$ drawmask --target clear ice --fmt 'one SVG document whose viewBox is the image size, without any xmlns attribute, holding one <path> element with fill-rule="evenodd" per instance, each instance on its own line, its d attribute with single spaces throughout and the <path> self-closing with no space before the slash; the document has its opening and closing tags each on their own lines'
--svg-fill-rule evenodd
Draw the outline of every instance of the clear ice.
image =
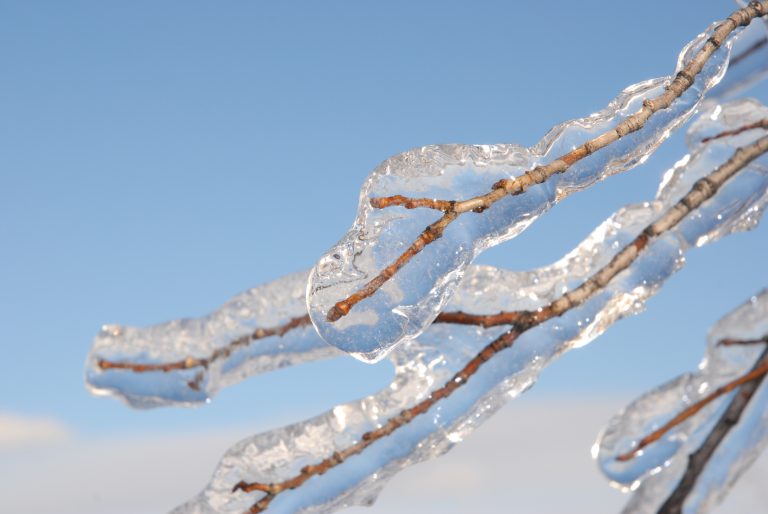
<svg viewBox="0 0 768 514">
<path fill-rule="evenodd" d="M 113 394 L 132 406 L 142 408 L 166 405 L 191 405 L 207 401 L 220 389 L 255 374 L 307 361 L 333 357 L 342 353 L 321 341 L 309 323 L 279 335 L 250 340 L 250 336 L 257 330 L 281 325 L 306 316 L 305 295 L 308 272 L 299 272 L 249 290 L 233 298 L 211 314 L 202 318 L 181 319 L 143 328 L 105 325 L 95 338 L 86 363 L 86 384 L 94 394 Z M 170 363 L 184 363 L 207 358 L 212 361 L 206 365 L 190 366 L 179 369 L 137 372 L 113 367 L 105 368 L 98 363 L 105 361 L 141 365 L 160 365 Z M 232 345 L 243 337 L 247 338 L 243 344 Z"/>
<path fill-rule="evenodd" d="M 431 209 L 406 210 L 400 207 L 374 209 L 370 204 L 371 198 L 396 195 L 447 200 L 460 200 L 487 193 L 496 181 L 516 177 L 538 165 L 550 162 L 590 139 L 612 128 L 640 109 L 643 100 L 659 95 L 673 77 L 650 80 L 629 86 L 603 110 L 585 118 L 569 121 L 555 127 L 535 146 L 527 148 L 511 144 L 483 145 L 434 145 L 414 149 L 388 159 L 372 172 L 362 187 L 357 217 L 350 231 L 318 261 L 311 273 L 307 291 L 307 305 L 313 324 L 326 341 L 361 360 L 372 362 L 379 360 L 396 345 L 421 333 L 445 306 L 474 258 L 483 250 L 515 237 L 559 200 L 613 174 L 625 171 L 644 161 L 675 129 L 688 120 L 708 90 L 717 85 L 725 72 L 737 30 L 711 57 L 691 87 L 668 108 L 653 115 L 644 128 L 572 165 L 568 170 L 526 190 L 522 195 L 504 198 L 481 214 L 466 213 L 451 224 L 440 238 L 428 246 L 403 267 L 374 294 L 363 300 L 338 321 L 330 322 L 325 317 L 334 304 L 358 290 L 396 259 L 427 226 L 438 219 L 441 213 Z M 712 33 L 711 27 L 685 47 L 678 57 L 676 73 L 688 63 Z"/>
<path fill-rule="evenodd" d="M 768 159 L 765 155 L 730 180 L 713 197 L 666 234 L 652 240 L 637 260 L 581 306 L 524 333 L 511 348 L 501 351 L 479 368 L 465 384 L 405 425 L 321 475 L 314 476 L 296 490 L 286 490 L 276 496 L 268 508 L 269 513 L 326 513 L 353 504 L 370 505 L 387 480 L 400 470 L 415 463 L 441 455 L 463 439 L 508 400 L 522 393 L 533 384 L 542 368 L 565 351 L 589 343 L 619 318 L 642 311 L 644 303 L 683 263 L 687 249 L 707 244 L 735 231 L 748 230 L 756 225 L 768 200 Z M 225 453 L 205 490 L 175 510 L 173 514 L 242 514 L 266 493 L 233 492 L 233 486 L 242 480 L 274 484 L 297 475 L 303 466 L 314 464 L 355 443 L 366 432 L 376 428 L 443 385 L 479 351 L 506 329 L 442 324 L 432 324 L 417 338 L 405 340 L 397 352 L 389 354 L 397 372 L 390 386 L 360 401 L 339 405 L 317 417 L 242 440 Z M 716 107 L 691 126 L 689 134 L 692 152 L 665 175 L 655 200 L 624 208 L 603 223 L 574 250 L 550 266 L 526 272 L 507 271 L 485 266 L 469 266 L 447 309 L 478 313 L 537 309 L 582 283 L 690 189 L 694 182 L 732 156 L 734 146 L 757 138 L 756 131 L 703 143 L 702 138 L 768 115 L 768 109 L 755 102 L 746 100 Z M 283 308 L 275 297 L 275 308 Z"/>
<path fill-rule="evenodd" d="M 724 346 L 717 343 L 726 338 L 744 340 L 760 338 L 768 334 L 768 290 L 764 290 L 717 323 L 708 336 L 706 354 L 695 373 L 682 375 L 637 399 L 609 422 L 595 446 L 595 456 L 602 470 L 615 485 L 637 490 L 624 512 L 634 514 L 655 513 L 678 484 L 687 466 L 688 456 L 700 446 L 736 392 L 723 396 L 643 450 L 641 455 L 627 462 L 618 462 L 615 457 L 619 454 L 631 450 L 638 439 L 660 426 L 679 412 L 724 384 L 746 373 L 765 350 L 765 344 L 742 346 Z M 763 381 L 750 401 L 739 422 L 722 441 L 697 480 L 683 507 L 683 514 L 703 514 L 719 503 L 744 470 L 755 460 L 768 441 L 768 381 Z"/>
</svg>

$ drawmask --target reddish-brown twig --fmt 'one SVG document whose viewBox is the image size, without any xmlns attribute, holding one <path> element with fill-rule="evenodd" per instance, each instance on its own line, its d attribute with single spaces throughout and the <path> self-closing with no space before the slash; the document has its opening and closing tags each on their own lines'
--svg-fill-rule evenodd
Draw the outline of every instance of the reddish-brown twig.
<svg viewBox="0 0 768 514">
<path fill-rule="evenodd" d="M 699 448 L 688 457 L 688 462 L 685 472 L 675 488 L 659 509 L 657 514 L 681 514 L 687 498 L 693 490 L 700 475 L 704 471 L 720 444 L 728 434 L 738 423 L 742 415 L 755 393 L 761 385 L 766 375 L 764 374 L 742 385 L 731 401 L 722 415 Z M 768 349 L 766 349 L 756 363 L 754 369 L 762 365 L 768 364 Z"/>
<path fill-rule="evenodd" d="M 211 363 L 219 359 L 228 357 L 235 350 L 246 346 L 255 341 L 273 336 L 281 337 L 291 330 L 311 325 L 309 315 L 292 318 L 286 323 L 274 327 L 264 328 L 258 328 L 249 334 L 241 336 L 222 347 L 214 350 L 206 357 L 201 358 L 189 357 L 179 360 L 166 363 L 138 363 L 127 361 L 113 361 L 106 359 L 97 359 L 97 366 L 103 370 L 126 370 L 138 373 L 153 372 L 168 372 L 178 370 L 184 370 L 199 367 L 207 368 Z"/>
<path fill-rule="evenodd" d="M 490 314 L 486 315 L 478 314 L 471 314 L 460 311 L 446 311 L 439 314 L 434 323 L 442 323 L 481 326 L 479 327 L 487 328 L 504 325 L 516 325 L 525 320 L 527 314 L 516 311 L 503 311 L 496 314 Z"/>
<path fill-rule="evenodd" d="M 768 119 L 763 119 L 756 122 L 749 124 L 743 126 L 736 129 L 722 132 L 713 136 L 702 139 L 702 143 L 704 143 L 717 139 L 738 135 L 744 132 L 752 130 L 761 129 L 768 129 Z"/>
<path fill-rule="evenodd" d="M 140 363 L 129 361 L 116 361 L 102 358 L 97 360 L 97 366 L 103 370 L 123 370 L 137 373 L 156 372 L 168 372 L 180 370 L 186 370 L 198 367 L 208 368 L 216 360 L 229 357 L 235 350 L 244 348 L 256 341 L 274 336 L 281 337 L 292 330 L 308 326 L 312 323 L 308 315 L 294 317 L 283 324 L 267 328 L 258 328 L 250 333 L 237 338 L 220 348 L 213 350 L 207 357 L 194 357 L 190 356 L 175 361 L 155 363 Z M 504 312 L 489 315 L 475 314 L 470 314 L 459 311 L 452 312 L 447 311 L 439 314 L 436 319 L 435 323 L 442 323 L 474 325 L 486 328 L 495 326 L 516 324 L 520 314 L 514 312 Z M 197 384 L 194 380 L 188 384 L 194 389 Z"/>
<path fill-rule="evenodd" d="M 305 466 L 296 476 L 280 482 L 270 483 L 240 481 L 233 487 L 233 491 L 253 492 L 260 491 L 266 493 L 248 511 L 252 514 L 263 512 L 277 495 L 284 491 L 297 488 L 314 476 L 323 474 L 352 456 L 360 453 L 376 441 L 389 435 L 415 417 L 425 413 L 437 402 L 449 396 L 468 381 L 484 363 L 503 350 L 512 346 L 519 336 L 532 328 L 561 315 L 583 303 L 595 293 L 601 290 L 619 273 L 629 268 L 652 239 L 668 231 L 704 202 L 713 196 L 723 184 L 756 158 L 768 151 L 768 135 L 751 144 L 737 150 L 729 160 L 705 177 L 696 182 L 692 188 L 682 199 L 672 206 L 656 221 L 648 226 L 632 241 L 613 257 L 611 261 L 579 286 L 543 307 L 536 310 L 497 314 L 498 319 L 512 320 L 513 326 L 486 346 L 446 383 L 432 392 L 427 398 L 395 415 L 381 427 L 363 434 L 360 441 L 327 457 L 315 465 Z M 459 312 L 452 314 L 453 319 L 459 320 L 464 316 L 476 322 L 480 317 Z M 494 320 L 486 319 L 490 327 Z"/>
<path fill-rule="evenodd" d="M 667 230 L 705 199 L 713 195 L 718 187 L 740 169 L 768 148 L 768 137 L 764 137 L 751 145 L 737 151 L 731 159 L 708 177 L 697 182 L 692 190 L 683 199 L 679 207 L 671 209 L 667 214 L 650 226 L 631 243 L 615 256 L 612 262 L 584 284 L 564 296 L 574 299 L 593 293 L 593 289 L 603 287 L 617 270 L 627 266 L 646 245 L 649 239 Z M 293 317 L 286 323 L 273 327 L 257 329 L 236 339 L 224 346 L 213 351 L 206 357 L 188 357 L 175 361 L 163 363 L 139 363 L 127 361 L 114 361 L 107 359 L 97 359 L 97 366 L 103 370 L 125 370 L 138 373 L 151 372 L 165 372 L 190 369 L 197 367 L 207 368 L 212 362 L 227 357 L 238 348 L 243 348 L 255 341 L 273 336 L 281 337 L 291 330 L 310 325 L 309 315 Z M 503 325 L 523 326 L 530 321 L 531 316 L 540 316 L 542 313 L 514 312 L 500 312 L 496 314 L 469 314 L 461 311 L 440 313 L 435 321 L 439 323 L 448 323 L 474 325 L 486 328 Z M 555 315 L 561 315 L 557 312 L 564 304 L 562 300 L 544 309 L 554 309 Z M 195 388 L 194 380 L 189 386 Z"/>
<path fill-rule="evenodd" d="M 768 335 L 761 338 L 744 340 L 726 338 L 718 342 L 718 345 L 726 346 L 741 345 L 746 345 L 763 344 L 768 343 Z"/>
<path fill-rule="evenodd" d="M 768 361 L 763 362 L 763 359 L 759 359 L 757 365 L 749 372 L 719 387 L 711 393 L 680 412 L 661 427 L 648 434 L 638 441 L 637 446 L 632 450 L 617 456 L 616 460 L 624 462 L 635 458 L 646 447 L 660 439 L 671 430 L 694 416 L 704 408 L 718 398 L 734 390 L 747 383 L 764 377 L 768 370 Z M 758 341 L 764 342 L 768 337 L 766 336 Z"/>
<path fill-rule="evenodd" d="M 506 196 L 520 194 L 533 185 L 543 183 L 553 175 L 563 173 L 575 163 L 628 135 L 641 129 L 654 113 L 667 108 L 691 86 L 707 61 L 737 27 L 747 25 L 755 18 L 768 14 L 768 0 L 754 2 L 736 11 L 716 27 L 712 35 L 691 60 L 665 88 L 664 92 L 654 98 L 645 100 L 640 110 L 625 119 L 614 128 L 590 140 L 546 165 L 538 166 L 518 177 L 501 180 L 494 184 L 488 193 L 462 201 L 456 201 L 438 220 L 426 227 L 413 243 L 393 262 L 358 290 L 329 309 L 326 317 L 329 322 L 334 322 L 346 315 L 356 304 L 372 295 L 425 247 L 441 237 L 448 226 L 461 215 L 468 212 L 482 212 Z M 385 197 L 370 200 L 377 203 L 388 202 Z"/>
</svg>

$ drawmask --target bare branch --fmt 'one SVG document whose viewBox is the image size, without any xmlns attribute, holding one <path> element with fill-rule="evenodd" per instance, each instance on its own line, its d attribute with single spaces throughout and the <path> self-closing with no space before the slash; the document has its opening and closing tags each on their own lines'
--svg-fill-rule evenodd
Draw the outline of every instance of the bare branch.
<svg viewBox="0 0 768 514">
<path fill-rule="evenodd" d="M 768 354 L 764 353 L 755 366 L 750 372 L 718 388 L 711 393 L 682 411 L 661 427 L 645 436 L 638 442 L 636 447 L 631 451 L 617 456 L 616 460 L 624 462 L 633 459 L 647 446 L 657 441 L 672 429 L 694 416 L 703 408 L 718 398 L 750 382 L 762 380 L 768 370 Z M 745 341 L 744 344 L 768 341 L 768 335 L 758 340 Z M 736 342 L 735 344 L 741 344 L 741 342 Z"/>
<path fill-rule="evenodd" d="M 768 129 L 768 119 L 763 119 L 753 123 L 745 125 L 736 129 L 722 132 L 713 136 L 702 139 L 702 144 L 713 140 L 731 136 L 738 135 L 742 133 L 750 130 L 761 129 Z"/>
<path fill-rule="evenodd" d="M 206 368 L 216 360 L 230 356 L 235 349 L 246 347 L 252 342 L 272 336 L 282 337 L 291 330 L 307 326 L 311 324 L 309 316 L 305 315 L 299 317 L 291 318 L 288 322 L 274 327 L 264 328 L 258 328 L 249 334 L 244 335 L 232 341 L 225 346 L 217 349 L 207 356 L 203 358 L 187 357 L 180 360 L 167 363 L 150 363 L 144 364 L 125 361 L 113 361 L 105 359 L 99 359 L 96 364 L 103 370 L 118 369 L 139 373 L 160 371 L 165 372 L 190 369 L 198 367 Z"/>
<path fill-rule="evenodd" d="M 370 205 L 374 208 L 381 209 L 393 206 L 401 206 L 407 209 L 424 208 L 429 208 L 441 211 L 446 212 L 454 208 L 455 202 L 451 201 L 422 198 L 410 198 L 399 195 L 385 197 L 376 197 L 370 199 Z"/>
<path fill-rule="evenodd" d="M 675 489 L 660 508 L 657 514 L 681 514 L 685 500 L 693 489 L 698 478 L 712 457 L 719 445 L 738 422 L 742 414 L 746 409 L 754 394 L 760 386 L 768 371 L 768 349 L 766 349 L 758 360 L 753 369 L 747 376 L 755 374 L 762 369 L 762 374 L 753 378 L 745 383 L 731 401 L 728 407 L 700 447 L 689 457 L 686 471 Z"/>
<path fill-rule="evenodd" d="M 768 344 L 768 335 L 761 338 L 745 340 L 729 339 L 724 339 L 718 342 L 718 344 L 723 346 L 742 345 L 767 344 Z"/>
<path fill-rule="evenodd" d="M 487 328 L 504 325 L 516 325 L 522 322 L 527 314 L 523 312 L 511 311 L 503 311 L 496 314 L 490 314 L 486 315 L 478 314 L 471 314 L 460 311 L 454 311 L 452 312 L 441 312 L 435 320 L 435 323 L 457 324 L 464 325 L 475 325 Z"/>
<path fill-rule="evenodd" d="M 435 222 L 426 227 L 413 243 L 391 264 L 384 269 L 359 290 L 336 303 L 325 316 L 329 322 L 334 322 L 347 314 L 357 303 L 372 295 L 414 257 L 428 245 L 441 237 L 446 228 L 461 215 L 467 212 L 482 212 L 506 196 L 522 194 L 530 186 L 544 182 L 554 175 L 567 171 L 573 164 L 631 134 L 643 128 L 648 120 L 654 113 L 667 108 L 689 88 L 710 57 L 737 27 L 747 25 L 755 18 L 768 14 L 768 0 L 753 1 L 747 6 L 734 12 L 716 27 L 713 34 L 692 59 L 665 88 L 663 93 L 652 99 L 645 100 L 641 109 L 621 122 L 614 128 L 590 140 L 546 165 L 539 166 L 515 178 L 501 180 L 494 184 L 488 193 L 455 203 Z M 381 198 L 370 201 L 385 204 L 389 201 Z M 402 203 L 393 202 L 389 205 L 402 205 L 409 201 L 406 197 Z M 416 202 L 425 199 L 410 200 Z"/>
<path fill-rule="evenodd" d="M 215 350 L 205 357 L 197 357 L 189 356 L 175 361 L 156 363 L 139 363 L 126 360 L 118 361 L 100 358 L 96 363 L 101 370 L 122 370 L 136 373 L 159 372 L 168 372 L 191 369 L 199 367 L 208 368 L 211 364 L 220 359 L 225 359 L 238 349 L 242 349 L 259 340 L 274 336 L 281 337 L 293 330 L 309 326 L 311 322 L 309 315 L 305 315 L 292 318 L 284 324 L 266 328 L 258 328 L 248 334 L 238 337 L 222 347 Z M 512 325 L 518 322 L 520 314 L 516 312 L 502 312 L 497 314 L 487 315 L 470 314 L 460 311 L 453 312 L 441 312 L 434 322 L 450 324 L 477 325 L 484 328 L 503 325 Z M 195 382 L 189 382 L 189 386 L 195 389 Z"/>
<path fill-rule="evenodd" d="M 428 410 L 439 401 L 449 396 L 468 381 L 484 363 L 503 350 L 511 347 L 518 337 L 529 330 L 580 305 L 606 286 L 617 274 L 629 268 L 651 241 L 674 227 L 687 215 L 716 194 L 719 188 L 729 179 L 755 159 L 768 151 L 768 135 L 749 145 L 738 149 L 731 158 L 707 176 L 697 181 L 686 195 L 669 209 L 656 221 L 648 226 L 607 264 L 578 287 L 545 306 L 534 311 L 522 311 L 514 313 L 500 313 L 495 316 L 506 321 L 513 320 L 514 326 L 487 345 L 445 384 L 432 392 L 428 397 L 411 407 L 403 410 L 381 427 L 363 434 L 361 440 L 314 465 L 306 466 L 295 476 L 284 481 L 270 484 L 240 481 L 234 486 L 233 491 L 253 492 L 258 491 L 267 493 L 248 510 L 252 514 L 263 512 L 275 496 L 286 490 L 295 489 L 314 476 L 323 474 L 352 456 L 360 453 L 377 440 L 387 436 Z M 480 318 L 462 313 L 452 313 L 453 319 L 461 319 L 463 315 L 475 320 Z"/>
</svg>

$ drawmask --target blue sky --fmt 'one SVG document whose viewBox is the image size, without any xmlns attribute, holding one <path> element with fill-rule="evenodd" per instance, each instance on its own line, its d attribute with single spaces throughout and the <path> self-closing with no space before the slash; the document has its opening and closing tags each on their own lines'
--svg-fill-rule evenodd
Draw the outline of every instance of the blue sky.
<svg viewBox="0 0 768 514">
<path fill-rule="evenodd" d="M 381 159 L 415 146 L 449 142 L 534 144 L 553 124 L 598 110 L 630 83 L 671 73 L 680 48 L 708 25 L 734 9 L 729 1 L 605 3 L 592 1 L 535 3 L 495 2 L 306 2 L 4 2 L 0 19 L 0 141 L 0 378 L 0 412 L 54 418 L 79 437 L 169 433 L 287 422 L 370 392 L 388 383 L 388 365 L 372 367 L 350 360 L 318 363 L 253 379 L 223 393 L 203 409 L 135 412 L 112 400 L 90 397 L 83 387 L 82 366 L 93 336 L 103 323 L 139 325 L 204 314 L 238 292 L 311 265 L 320 254 L 341 237 L 354 218 L 360 184 Z M 646 314 L 622 322 L 589 347 L 569 354 L 544 374 L 533 395 L 621 395 L 627 399 L 699 362 L 707 327 L 765 285 L 768 239 L 764 226 L 751 233 L 732 236 L 713 247 L 691 252 L 686 266 L 649 305 Z M 558 258 L 619 206 L 652 198 L 661 174 L 685 152 L 678 137 L 641 167 L 568 199 L 518 240 L 484 254 L 481 263 L 520 268 L 544 265 Z M 768 102 L 768 87 L 762 84 L 751 94 Z"/>
</svg>

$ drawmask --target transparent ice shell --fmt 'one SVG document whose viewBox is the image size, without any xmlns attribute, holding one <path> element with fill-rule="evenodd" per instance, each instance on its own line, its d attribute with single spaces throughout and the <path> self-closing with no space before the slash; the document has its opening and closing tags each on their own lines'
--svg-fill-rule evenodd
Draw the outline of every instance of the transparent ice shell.
<svg viewBox="0 0 768 514">
<path fill-rule="evenodd" d="M 214 312 L 205 317 L 176 320 L 148 327 L 104 326 L 96 336 L 86 362 L 86 383 L 93 394 L 112 394 L 134 407 L 145 408 L 166 405 L 192 405 L 207 401 L 220 389 L 252 375 L 303 362 L 336 356 L 342 353 L 323 342 L 308 321 L 282 335 L 277 334 L 256 339 L 251 338 L 257 330 L 275 327 L 306 317 L 305 291 L 308 272 L 300 272 L 276 280 L 269 284 L 253 288 L 233 298 Z M 103 362 L 156 366 L 171 363 L 193 363 L 208 358 L 207 365 L 187 366 L 177 369 L 137 372 L 117 367 L 104 367 Z"/>
<path fill-rule="evenodd" d="M 711 403 L 694 416 L 669 432 L 659 441 L 647 446 L 638 457 L 627 462 L 616 461 L 616 455 L 632 450 L 638 439 L 664 424 L 675 415 L 720 387 L 748 372 L 765 349 L 765 344 L 742 346 L 724 346 L 717 343 L 726 338 L 744 340 L 760 338 L 768 334 L 768 290 L 764 290 L 721 320 L 710 332 L 705 356 L 696 372 L 680 376 L 639 398 L 612 419 L 599 438 L 594 449 L 599 466 L 614 484 L 624 488 L 637 489 L 624 512 L 634 514 L 655 513 L 678 484 L 686 469 L 688 458 L 703 442 L 736 392 L 726 395 Z M 703 514 L 719 503 L 744 470 L 755 460 L 768 441 L 768 381 L 762 381 L 737 425 L 732 428 L 716 449 L 685 502 L 682 512 Z"/>
<path fill-rule="evenodd" d="M 559 200 L 613 174 L 625 171 L 644 161 L 675 129 L 688 120 L 708 90 L 716 85 L 724 75 L 736 32 L 711 57 L 691 87 L 668 108 L 653 115 L 642 129 L 572 165 L 566 172 L 528 189 L 523 194 L 504 198 L 482 213 L 466 213 L 451 224 L 440 238 L 428 246 L 403 267 L 374 294 L 355 305 L 347 315 L 334 322 L 326 320 L 327 313 L 339 301 L 357 291 L 388 265 L 394 262 L 424 229 L 439 218 L 442 213 L 429 209 L 407 210 L 401 207 L 374 209 L 370 203 L 371 198 L 399 195 L 447 200 L 461 200 L 487 193 L 496 181 L 518 176 L 540 164 L 548 163 L 590 139 L 612 128 L 640 109 L 644 100 L 659 95 L 673 77 L 650 80 L 629 86 L 603 110 L 585 118 L 569 121 L 556 126 L 535 146 L 527 148 L 511 144 L 483 145 L 434 145 L 414 149 L 388 159 L 372 172 L 362 187 L 357 217 L 350 231 L 318 261 L 311 273 L 307 291 L 307 305 L 313 323 L 322 337 L 331 344 L 366 362 L 378 361 L 399 342 L 418 336 L 445 306 L 474 258 L 483 250 L 515 237 Z M 676 72 L 685 67 L 711 34 L 714 26 L 688 44 L 679 55 Z"/>
<path fill-rule="evenodd" d="M 543 367 L 569 349 L 589 343 L 618 319 L 638 312 L 669 276 L 682 267 L 685 250 L 712 242 L 732 232 L 754 228 L 768 199 L 768 159 L 764 156 L 726 183 L 716 196 L 666 234 L 652 240 L 634 264 L 579 307 L 524 333 L 513 346 L 492 357 L 460 388 L 405 425 L 321 475 L 314 476 L 297 489 L 282 491 L 270 504 L 268 513 L 327 513 L 352 504 L 371 504 L 387 480 L 400 470 L 415 463 L 441 455 L 463 439 L 507 401 L 531 387 Z M 397 372 L 390 386 L 366 398 L 338 406 L 317 417 L 242 440 L 226 452 L 205 490 L 175 510 L 173 514 L 242 514 L 266 493 L 233 492 L 233 486 L 242 480 L 275 483 L 297 475 L 303 466 L 318 462 L 360 440 L 361 436 L 424 398 L 447 381 L 481 349 L 505 330 L 502 326 L 489 329 L 440 323 L 429 326 L 418 338 L 405 341 L 397 351 L 389 354 Z M 730 157 L 734 145 L 757 138 L 754 132 L 702 144 L 700 140 L 711 132 L 725 130 L 768 114 L 767 109 L 753 101 L 742 101 L 710 111 L 690 129 L 693 152 L 666 175 L 655 200 L 622 209 L 599 226 L 585 241 L 555 264 L 532 271 L 514 272 L 483 266 L 469 266 L 447 309 L 478 313 L 533 309 L 546 304 L 586 280 L 651 222 L 683 196 L 697 180 Z"/>
</svg>

